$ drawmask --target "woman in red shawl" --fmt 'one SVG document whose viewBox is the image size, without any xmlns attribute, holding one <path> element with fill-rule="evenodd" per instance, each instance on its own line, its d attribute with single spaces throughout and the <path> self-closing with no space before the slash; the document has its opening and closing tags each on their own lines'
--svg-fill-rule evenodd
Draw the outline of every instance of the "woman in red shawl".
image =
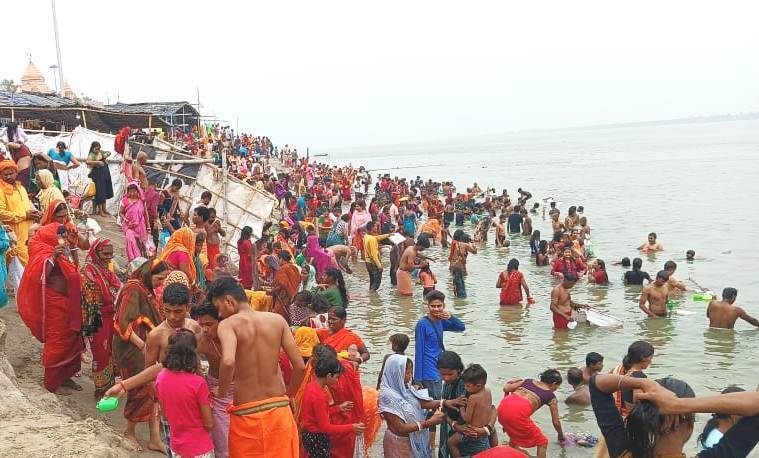
<svg viewBox="0 0 759 458">
<path fill-rule="evenodd" d="M 65 237 L 67 231 L 62 225 L 55 223 L 42 226 L 29 241 L 30 257 L 19 287 L 17 297 L 18 310 L 22 319 L 37 339 L 44 344 L 42 358 L 44 369 L 44 385 L 47 390 L 61 394 L 71 394 L 70 389 L 81 390 L 83 389 L 71 379 L 81 368 L 81 355 L 84 351 L 84 343 L 80 334 L 82 322 L 80 303 L 81 297 L 81 285 L 77 267 L 69 257 L 70 249 Z"/>
<path fill-rule="evenodd" d="M 91 247 L 87 238 L 79 234 L 77 228 L 71 220 L 69 208 L 65 201 L 57 199 L 50 202 L 40 221 L 40 225 L 43 226 L 53 223 L 61 224 L 65 227 L 66 231 L 65 237 L 72 248 L 72 258 L 75 265 L 79 265 L 78 249 L 87 250 Z"/>
<path fill-rule="evenodd" d="M 115 383 L 115 366 L 112 356 L 112 349 L 114 314 L 114 305 L 117 293 L 121 287 L 121 283 L 117 276 L 109 269 L 109 265 L 114 255 L 114 248 L 109 240 L 96 240 L 92 245 L 85 259 L 85 266 L 82 275 L 82 334 L 90 339 L 90 345 L 93 357 L 92 364 L 92 377 L 95 387 L 96 396 L 100 396 Z"/>
</svg>

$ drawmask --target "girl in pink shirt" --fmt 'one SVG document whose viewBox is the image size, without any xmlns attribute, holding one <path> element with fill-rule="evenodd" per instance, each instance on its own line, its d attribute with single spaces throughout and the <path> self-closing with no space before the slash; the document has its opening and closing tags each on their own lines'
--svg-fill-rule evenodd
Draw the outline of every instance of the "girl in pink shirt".
<svg viewBox="0 0 759 458">
<path fill-rule="evenodd" d="M 213 421 L 209 388 L 204 378 L 196 373 L 199 361 L 196 352 L 197 343 L 194 333 L 187 329 L 180 329 L 170 337 L 167 353 L 162 363 L 164 367 L 156 378 L 155 391 L 170 430 L 170 448 L 173 456 L 179 458 L 205 458 L 214 456 L 214 447 L 210 433 L 213 426 Z"/>
<path fill-rule="evenodd" d="M 435 289 L 436 283 L 436 278 L 434 274 L 431 270 L 428 264 L 420 268 L 419 276 L 419 280 L 423 287 L 423 296 Z"/>
</svg>

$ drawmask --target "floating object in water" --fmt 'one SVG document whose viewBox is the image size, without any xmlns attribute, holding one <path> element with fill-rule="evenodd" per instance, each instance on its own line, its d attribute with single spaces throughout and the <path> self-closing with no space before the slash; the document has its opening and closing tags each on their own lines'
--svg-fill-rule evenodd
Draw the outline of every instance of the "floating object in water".
<svg viewBox="0 0 759 458">
<path fill-rule="evenodd" d="M 623 321 L 615 317 L 600 311 L 597 309 L 590 307 L 579 312 L 585 315 L 586 320 L 592 324 L 601 327 L 619 327 L 623 326 Z"/>
<path fill-rule="evenodd" d="M 708 302 L 714 299 L 715 298 L 712 292 L 710 291 L 705 291 L 707 292 L 700 293 L 698 292 L 694 293 L 692 297 L 694 301 L 697 301 Z"/>
<path fill-rule="evenodd" d="M 564 432 L 565 440 L 561 445 L 574 445 L 591 448 L 598 444 L 599 439 L 597 437 L 585 432 L 580 433 Z"/>
<path fill-rule="evenodd" d="M 667 309 L 671 312 L 675 307 L 676 304 L 675 304 L 674 300 L 669 299 L 668 301 L 667 299 L 666 305 Z"/>
<path fill-rule="evenodd" d="M 574 320 L 572 320 L 567 323 L 567 325 L 568 329 L 572 330 L 576 328 L 578 324 L 578 322 Z"/>
<path fill-rule="evenodd" d="M 683 316 L 687 316 L 691 315 L 695 313 L 694 311 L 686 310 L 684 310 L 679 308 L 673 311 L 677 315 Z"/>
<path fill-rule="evenodd" d="M 103 412 L 108 412 L 113 411 L 117 409 L 119 404 L 119 399 L 116 397 L 103 397 L 97 402 L 96 407 L 98 411 Z"/>
</svg>

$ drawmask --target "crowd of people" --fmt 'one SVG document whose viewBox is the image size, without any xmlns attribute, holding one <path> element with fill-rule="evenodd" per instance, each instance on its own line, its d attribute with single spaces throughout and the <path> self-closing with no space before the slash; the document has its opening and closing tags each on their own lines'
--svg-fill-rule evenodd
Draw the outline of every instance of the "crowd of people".
<svg viewBox="0 0 759 458">
<path fill-rule="evenodd" d="M 579 281 L 608 285 L 607 264 L 593 255 L 590 226 L 581 206 L 571 206 L 563 220 L 555 202 L 542 207 L 551 219 L 552 237 L 545 239 L 532 227 L 541 205 L 530 204 L 533 194 L 520 188 L 514 197 L 476 184 L 460 193 L 451 182 L 371 176 L 365 168 L 330 166 L 309 161 L 287 146 L 278 151 L 267 138 L 210 131 L 207 136 L 235 174 L 279 200 L 278 216 L 258 230 L 244 226 L 236 243 L 236 266 L 223 248 L 226 232 L 207 193 L 187 208 L 181 203 L 183 181 L 177 177 L 164 189 L 147 179 L 144 156 L 137 156 L 128 169 L 129 181 L 118 205 L 128 263 L 126 281 L 114 263 L 114 242 L 77 229 L 75 221 L 82 214 L 63 196 L 63 183 L 49 180 L 59 155 L 65 156 L 65 144 L 37 164 L 18 155 L 0 162 L 0 216 L 8 242 L 6 257 L 16 257 L 25 265 L 16 297 L 20 317 L 43 346 L 44 387 L 61 395 L 84 389 L 74 381 L 89 347 L 96 396 L 125 397 L 126 437 L 137 451 L 146 448 L 181 457 L 233 456 L 353 457 L 370 450 L 385 422 L 382 449 L 387 457 L 489 457 L 556 456 L 548 450 L 572 441 L 595 445 L 598 456 L 624 457 L 679 456 L 693 434 L 695 412 L 714 413 L 699 439 L 702 457 L 746 456 L 759 440 L 759 392 L 729 389 L 723 394 L 697 398 L 686 382 L 672 378 L 649 380 L 644 373 L 656 351 L 648 341 L 632 342 L 624 359 L 606 374 L 603 355 L 589 352 L 583 365 L 565 373 L 546 367 L 537 378 L 513 378 L 506 383 L 499 401 L 487 386 L 488 369 L 445 347 L 445 332 L 464 332 L 468 324 L 446 309 L 446 295 L 433 270 L 434 250 L 446 253 L 454 297 L 467 298 L 467 262 L 494 232 L 495 247 L 507 247 L 514 236 L 528 239 L 533 261 L 557 280 L 549 303 L 557 333 L 574 329 L 588 305 L 573 302 L 570 289 Z M 369 295 L 382 289 L 386 265 L 390 285 L 399 295 L 412 296 L 415 288 L 421 288 L 428 312 L 417 321 L 413 336 L 393 333 L 375 387 L 362 380 L 362 367 L 375 353 L 349 325 L 355 304 L 344 280 L 360 262 L 366 266 Z M 640 309 L 652 319 L 668 315 L 668 299 L 689 289 L 674 276 L 677 266 L 669 260 L 653 281 L 636 258 L 624 278 L 629 285 L 650 281 L 641 292 Z M 578 438 L 562 429 L 556 392 L 566 378 L 573 388 L 567 404 L 591 405 L 603 436 Z M 512 258 L 505 271 L 495 274 L 501 306 L 530 306 L 534 301 L 518 259 Z M 758 322 L 734 304 L 738 291 L 726 287 L 722 301 L 712 300 L 707 309 L 712 326 L 732 327 L 738 317 L 759 326 Z M 94 144 L 86 163 L 96 187 L 106 186 L 100 169 L 109 155 Z M 558 440 L 554 445 L 530 417 L 547 405 Z M 2 137 L 9 152 L 24 141 L 17 129 Z M 96 200 L 95 213 L 106 214 L 105 201 L 114 197 L 111 189 Z M 32 195 L 23 173 L 28 168 L 40 190 Z M 654 233 L 640 251 L 662 250 Z M 138 440 L 138 424 L 148 424 L 148 444 Z M 269 159 L 277 155 L 287 167 L 277 170 Z M 181 141 L 198 143 L 198 135 L 187 134 Z M 82 166 L 72 158 L 68 167 Z M 405 353 L 413 341 L 413 355 Z"/>
</svg>

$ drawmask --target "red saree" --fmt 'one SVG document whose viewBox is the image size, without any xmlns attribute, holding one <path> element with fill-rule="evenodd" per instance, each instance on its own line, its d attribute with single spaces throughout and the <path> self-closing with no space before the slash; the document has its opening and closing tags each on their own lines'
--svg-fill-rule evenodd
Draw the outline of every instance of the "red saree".
<svg viewBox="0 0 759 458">
<path fill-rule="evenodd" d="M 273 311 L 281 315 L 291 325 L 291 320 L 289 308 L 302 281 L 300 272 L 296 266 L 288 263 L 283 265 L 275 272 L 273 280 L 273 287 L 278 288 L 276 293 L 273 296 Z"/>
<path fill-rule="evenodd" d="M 42 226 L 29 241 L 29 249 L 30 257 L 20 284 L 17 296 L 18 312 L 36 339 L 43 343 L 42 363 L 44 368 L 44 387 L 53 393 L 66 381 L 75 375 L 81 368 L 81 355 L 84 351 L 84 343 L 80 334 L 82 321 L 80 304 L 81 294 L 81 282 L 77 268 L 66 256 L 54 256 L 55 249 L 58 244 L 58 223 Z M 66 295 L 46 286 L 45 266 L 48 261 L 65 279 L 68 286 Z"/>
<path fill-rule="evenodd" d="M 328 345 L 335 349 L 336 352 L 346 351 L 351 344 L 355 344 L 360 347 L 365 345 L 359 336 L 346 328 L 344 328 L 333 334 L 329 334 L 329 329 L 319 329 L 317 330 L 321 343 Z"/>
<path fill-rule="evenodd" d="M 508 274 L 503 272 L 500 274 L 501 280 L 500 305 L 518 305 L 523 299 L 521 286 L 523 275 L 520 271 L 516 270 Z"/>
</svg>

